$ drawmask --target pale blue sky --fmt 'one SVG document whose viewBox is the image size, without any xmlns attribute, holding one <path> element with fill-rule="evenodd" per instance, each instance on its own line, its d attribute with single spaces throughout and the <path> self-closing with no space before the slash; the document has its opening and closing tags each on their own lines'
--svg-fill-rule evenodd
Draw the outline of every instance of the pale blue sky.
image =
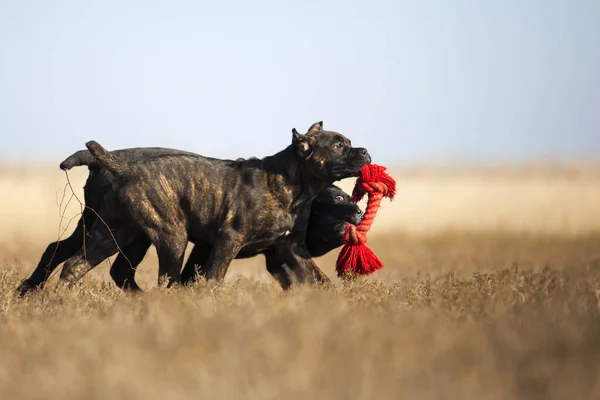
<svg viewBox="0 0 600 400">
<path fill-rule="evenodd" d="M 290 143 L 292 126 L 304 131 L 311 123 L 323 119 L 325 128 L 343 132 L 357 145 L 368 147 L 376 163 L 425 162 L 432 160 L 489 161 L 590 157 L 600 158 L 600 1 L 464 1 L 355 1 L 333 0 L 288 2 L 279 0 L 228 1 L 0 0 L 0 158 L 19 161 L 39 159 L 58 162 L 93 138 L 110 149 L 138 146 L 160 146 L 178 148 L 218 157 L 262 156 L 276 152 Z"/>
</svg>

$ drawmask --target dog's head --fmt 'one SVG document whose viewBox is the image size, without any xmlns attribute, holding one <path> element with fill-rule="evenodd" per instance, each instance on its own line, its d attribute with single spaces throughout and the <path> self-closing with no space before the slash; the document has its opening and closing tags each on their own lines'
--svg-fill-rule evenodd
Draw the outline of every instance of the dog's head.
<svg viewBox="0 0 600 400">
<path fill-rule="evenodd" d="M 310 217 L 306 237 L 306 243 L 310 254 L 314 257 L 321 256 L 338 247 L 344 243 L 344 234 L 349 223 L 356 225 L 360 223 L 363 212 L 358 206 L 350 201 L 350 196 L 335 185 L 331 185 L 321 192 L 315 199 L 312 204 Z"/>
<path fill-rule="evenodd" d="M 350 140 L 341 134 L 333 131 L 324 131 L 322 121 L 313 124 L 306 134 L 300 134 L 294 127 L 292 145 L 300 161 L 302 170 L 314 178 L 331 183 L 341 179 L 358 176 L 361 168 L 372 161 L 367 149 L 352 147 Z"/>
</svg>

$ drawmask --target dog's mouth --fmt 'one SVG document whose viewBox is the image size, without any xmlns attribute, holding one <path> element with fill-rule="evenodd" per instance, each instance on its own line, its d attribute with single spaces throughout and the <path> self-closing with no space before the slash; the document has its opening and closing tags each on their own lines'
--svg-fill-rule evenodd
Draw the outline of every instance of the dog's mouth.
<svg viewBox="0 0 600 400">
<path fill-rule="evenodd" d="M 356 226 L 360 224 L 364 215 L 363 211 L 357 206 L 356 207 L 355 206 L 356 210 L 354 213 L 349 214 L 344 217 L 344 220 L 339 222 L 338 228 L 342 236 L 345 232 L 349 223 Z"/>
<path fill-rule="evenodd" d="M 362 168 L 367 164 L 371 163 L 371 157 L 366 149 L 360 148 L 356 148 L 352 150 L 347 159 L 347 163 L 343 165 L 334 166 L 333 172 L 337 179 L 342 179 L 352 177 L 358 177 Z"/>
<path fill-rule="evenodd" d="M 352 177 L 356 177 L 360 176 L 360 172 L 363 166 L 369 163 L 367 162 L 360 161 L 354 160 L 348 164 L 343 165 L 339 166 L 334 166 L 332 171 L 335 178 L 339 179 L 343 179 Z"/>
<path fill-rule="evenodd" d="M 366 163 L 359 160 L 353 159 L 355 160 L 350 160 L 346 163 L 341 165 L 337 165 L 333 167 L 333 173 L 337 175 L 358 176 L 361 169 Z"/>
<path fill-rule="evenodd" d="M 337 232 L 337 238 L 343 238 L 347 229 L 349 224 L 355 225 L 355 226 L 359 225 L 361 221 L 364 216 L 363 212 L 358 206 L 354 205 L 354 210 L 347 212 L 342 215 L 339 215 L 333 218 L 325 220 L 326 219 L 320 219 L 319 224 L 313 225 L 312 228 L 316 228 L 321 233 L 333 230 L 333 232 Z"/>
</svg>

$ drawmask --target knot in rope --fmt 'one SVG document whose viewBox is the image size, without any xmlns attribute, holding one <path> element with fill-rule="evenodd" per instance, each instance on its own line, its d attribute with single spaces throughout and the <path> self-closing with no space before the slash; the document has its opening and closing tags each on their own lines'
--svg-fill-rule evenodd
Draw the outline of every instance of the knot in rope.
<svg viewBox="0 0 600 400">
<path fill-rule="evenodd" d="M 359 244 L 359 245 L 367 243 L 367 230 L 360 226 L 356 226 L 351 224 L 348 224 L 345 234 L 344 240 L 348 243 L 355 244 Z"/>
<path fill-rule="evenodd" d="M 395 180 L 385 172 L 386 168 L 378 165 L 370 164 L 362 168 L 361 174 L 357 180 L 352 195 L 352 202 L 358 202 L 363 198 L 365 194 L 371 195 L 379 194 L 383 197 L 388 197 L 392 200 L 396 193 Z"/>
</svg>

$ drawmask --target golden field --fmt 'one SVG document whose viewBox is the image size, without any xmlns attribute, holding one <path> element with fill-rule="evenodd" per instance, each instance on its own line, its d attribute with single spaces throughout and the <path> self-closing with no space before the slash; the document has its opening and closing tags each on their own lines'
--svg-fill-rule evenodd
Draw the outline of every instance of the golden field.
<svg viewBox="0 0 600 400">
<path fill-rule="evenodd" d="M 197 399 L 278 399 L 282 398 L 375 399 L 600 399 L 600 167 L 595 166 L 443 167 L 393 169 L 399 196 L 392 202 L 385 200 L 370 235 L 369 245 L 385 264 L 384 269 L 365 279 L 343 284 L 334 274 L 335 251 L 316 261 L 335 283 L 332 289 L 302 287 L 283 293 L 266 273 L 262 258 L 234 262 L 224 285 L 214 288 L 205 283 L 182 289 L 157 288 L 156 258 L 152 250 L 140 268 L 139 282 L 147 291 L 141 296 L 124 295 L 109 281 L 107 261 L 95 269 L 72 291 L 55 291 L 53 280 L 46 289 L 20 301 L 13 290 L 33 269 L 46 245 L 65 229 L 70 234 L 80 205 L 73 198 L 64 213 L 60 205 L 66 181 L 63 171 L 45 166 L 5 166 L 0 168 L 0 221 L 0 399 Z M 88 170 L 81 168 L 68 173 L 78 197 Z M 350 191 L 352 180 L 341 185 Z"/>
</svg>

